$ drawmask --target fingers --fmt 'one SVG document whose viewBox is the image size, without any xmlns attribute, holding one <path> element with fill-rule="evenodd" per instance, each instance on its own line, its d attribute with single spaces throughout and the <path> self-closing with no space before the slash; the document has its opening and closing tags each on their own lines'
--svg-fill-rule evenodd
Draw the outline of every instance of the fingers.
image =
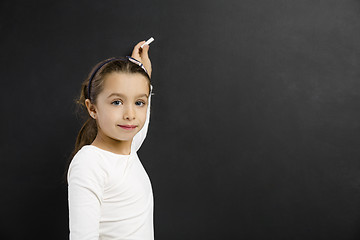
<svg viewBox="0 0 360 240">
<path fill-rule="evenodd" d="M 142 48 L 142 52 L 141 50 L 140 56 L 143 58 L 149 58 L 148 55 L 148 53 L 150 46 L 146 44 L 146 46 L 145 44 Z"/>
<path fill-rule="evenodd" d="M 146 42 L 144 41 L 140 41 L 134 48 L 131 57 L 132 57 L 139 61 L 143 64 L 147 71 L 150 77 L 151 77 L 152 68 L 151 66 L 151 62 L 149 58 L 148 51 L 149 53 L 149 45 L 144 45 L 141 49 L 141 46 Z"/>
<path fill-rule="evenodd" d="M 140 48 L 143 43 L 145 43 L 145 41 L 142 41 L 140 42 L 136 45 L 135 46 L 132 53 L 131 57 L 132 57 L 141 62 L 141 55 L 140 55 L 142 51 L 142 49 Z"/>
<path fill-rule="evenodd" d="M 144 66 L 147 70 L 150 77 L 151 77 L 152 68 L 151 66 L 151 62 L 149 58 L 148 51 L 149 53 L 149 47 L 150 49 L 149 45 L 144 45 L 140 54 L 141 58 L 141 62 L 145 65 Z"/>
</svg>

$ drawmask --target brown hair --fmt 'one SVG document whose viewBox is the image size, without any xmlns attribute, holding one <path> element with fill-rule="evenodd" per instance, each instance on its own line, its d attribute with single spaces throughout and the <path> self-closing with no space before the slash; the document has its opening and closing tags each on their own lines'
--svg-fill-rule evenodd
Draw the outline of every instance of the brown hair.
<svg viewBox="0 0 360 240">
<path fill-rule="evenodd" d="M 113 72 L 120 72 L 124 73 L 141 74 L 148 79 L 149 87 L 150 92 L 150 78 L 148 74 L 138 65 L 132 62 L 127 59 L 113 59 L 113 60 L 109 59 L 103 61 L 97 64 L 92 70 L 89 75 L 87 79 L 82 83 L 80 96 L 78 100 L 76 101 L 81 107 L 86 112 L 87 118 L 84 123 L 79 132 L 76 140 L 74 149 L 72 155 L 68 164 L 69 165 L 74 155 L 85 145 L 91 144 L 94 140 L 97 134 L 97 125 L 95 120 L 89 116 L 86 107 L 85 100 L 89 98 L 92 103 L 96 103 L 97 97 L 102 90 L 103 90 L 105 77 L 109 74 Z M 89 86 L 89 80 L 91 77 L 90 92 L 88 88 Z"/>
</svg>

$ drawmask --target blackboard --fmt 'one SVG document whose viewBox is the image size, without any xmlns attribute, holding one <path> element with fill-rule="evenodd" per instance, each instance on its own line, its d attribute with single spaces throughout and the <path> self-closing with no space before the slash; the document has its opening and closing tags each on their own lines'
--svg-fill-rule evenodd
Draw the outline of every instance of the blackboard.
<svg viewBox="0 0 360 240">
<path fill-rule="evenodd" d="M 151 45 L 150 51 L 153 67 L 153 82 L 155 94 L 152 101 L 152 113 L 149 134 L 139 154 L 152 182 L 155 199 L 155 239 L 244 239 L 248 240 L 279 239 L 335 240 L 359 239 L 360 235 L 360 67 L 360 2 L 355 0 L 255 1 L 251 0 L 145 1 L 43 1 L 5 0 L 0 2 L 1 94 L 1 224 L 0 239 L 68 239 L 67 187 L 62 178 L 81 123 L 74 101 L 80 92 L 80 84 L 94 65 L 105 58 L 129 55 L 134 44 L 152 36 L 156 39 Z"/>
</svg>

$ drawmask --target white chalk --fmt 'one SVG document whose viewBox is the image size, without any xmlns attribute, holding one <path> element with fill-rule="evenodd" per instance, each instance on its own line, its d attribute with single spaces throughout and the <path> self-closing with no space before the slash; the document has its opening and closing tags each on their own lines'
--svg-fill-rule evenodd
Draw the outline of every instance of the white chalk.
<svg viewBox="0 0 360 240">
<path fill-rule="evenodd" d="M 148 45 L 155 40 L 154 39 L 152 36 L 151 38 L 147 40 L 144 44 L 141 45 L 141 48 L 143 48 L 143 46 Z"/>
</svg>

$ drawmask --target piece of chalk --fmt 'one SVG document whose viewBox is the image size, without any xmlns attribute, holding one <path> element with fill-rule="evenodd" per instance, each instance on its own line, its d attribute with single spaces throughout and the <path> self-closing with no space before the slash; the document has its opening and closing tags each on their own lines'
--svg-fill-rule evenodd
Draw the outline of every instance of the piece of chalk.
<svg viewBox="0 0 360 240">
<path fill-rule="evenodd" d="M 148 45 L 155 40 L 154 39 L 152 36 L 151 38 L 147 40 L 144 44 L 141 45 L 141 48 L 143 48 L 143 46 Z"/>
</svg>

